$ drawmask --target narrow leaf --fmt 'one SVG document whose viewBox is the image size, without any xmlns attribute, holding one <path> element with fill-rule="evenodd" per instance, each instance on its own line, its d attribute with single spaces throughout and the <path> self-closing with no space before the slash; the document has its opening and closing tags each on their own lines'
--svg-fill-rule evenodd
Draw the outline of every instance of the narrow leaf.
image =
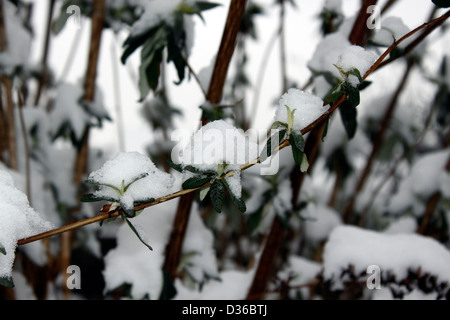
<svg viewBox="0 0 450 320">
<path fill-rule="evenodd" d="M 199 193 L 200 199 L 200 201 L 203 201 L 208 193 L 210 189 L 210 187 L 206 187 L 206 188 L 201 189 Z"/>
<path fill-rule="evenodd" d="M 182 186 L 184 190 L 185 189 L 193 189 L 198 188 L 209 182 L 212 179 L 209 177 L 205 177 L 207 178 L 201 177 L 199 177 L 195 176 L 197 177 L 192 177 L 183 182 Z"/>
<path fill-rule="evenodd" d="M 122 193 L 120 189 L 117 187 L 113 185 L 104 183 L 100 183 L 92 179 L 87 179 L 83 182 L 86 184 L 89 184 L 97 186 L 105 186 L 113 189 L 120 194 Z"/>
<path fill-rule="evenodd" d="M 270 137 L 268 139 L 265 146 L 262 151 L 260 155 L 260 162 L 263 162 L 272 155 L 272 154 L 279 145 L 279 144 L 283 142 L 285 137 L 286 133 L 287 130 L 284 129 L 279 131 Z"/>
<path fill-rule="evenodd" d="M 6 255 L 7 254 L 5 249 L 3 245 L 1 243 L 0 245 L 0 253 L 4 255 Z"/>
<path fill-rule="evenodd" d="M 446 8 L 450 7 L 450 0 L 432 0 L 433 3 L 437 6 L 441 8 Z"/>
<path fill-rule="evenodd" d="M 303 173 L 307 172 L 307 171 L 309 167 L 309 163 L 307 157 L 305 153 L 302 154 L 302 159 L 300 165 L 300 171 Z"/>
<path fill-rule="evenodd" d="M 305 142 L 304 138 L 300 131 L 292 131 L 291 134 L 290 141 L 292 145 L 292 141 L 298 149 L 302 152 L 304 152 Z"/>
<path fill-rule="evenodd" d="M 220 181 L 226 188 L 234 204 L 238 209 L 240 212 L 245 213 L 246 211 L 246 205 L 241 196 L 241 198 L 237 199 L 231 191 L 229 186 L 226 180 L 225 179 L 221 179 Z"/>
<path fill-rule="evenodd" d="M 108 197 L 99 197 L 93 194 L 85 194 L 81 196 L 80 201 L 83 202 L 94 202 L 103 201 L 114 202 L 118 200 L 119 199 L 116 199 Z"/>
<path fill-rule="evenodd" d="M 357 110 L 347 99 L 339 108 L 343 124 L 350 140 L 353 138 L 356 132 L 357 126 Z"/>
<path fill-rule="evenodd" d="M 283 127 L 288 128 L 288 124 L 284 122 L 278 121 L 277 121 L 273 123 L 271 127 L 272 130 L 280 128 L 278 127 Z"/>
<path fill-rule="evenodd" d="M 222 211 L 222 207 L 224 202 L 224 193 L 225 189 L 222 183 L 220 183 L 220 180 L 216 180 L 211 184 L 210 189 L 210 195 L 211 201 L 215 210 L 219 213 Z"/>
<path fill-rule="evenodd" d="M 303 151 L 302 153 L 299 149 L 294 145 L 296 144 L 291 143 L 292 155 L 294 158 L 295 164 L 299 166 L 302 162 Z"/>
<path fill-rule="evenodd" d="M 288 125 L 288 130 L 292 128 L 294 120 L 294 114 L 296 110 L 292 111 L 290 110 L 289 106 L 285 105 L 286 109 L 287 109 Z"/>
<path fill-rule="evenodd" d="M 186 165 L 188 166 L 184 166 L 184 170 L 186 170 L 193 173 L 200 174 L 214 175 L 214 177 L 217 173 L 216 171 L 210 170 L 202 170 L 195 167 L 191 165 Z"/>
<path fill-rule="evenodd" d="M 370 86 L 373 83 L 370 81 L 364 80 L 358 87 L 359 91 L 362 91 Z"/>
<path fill-rule="evenodd" d="M 216 7 L 221 6 L 221 4 L 207 1 L 196 1 L 195 5 L 199 11 L 204 11 L 212 9 Z"/>
<path fill-rule="evenodd" d="M 169 166 L 175 170 L 181 173 L 182 173 L 183 169 L 182 165 L 181 164 L 177 164 L 172 161 L 171 159 L 167 159 L 166 161 Z"/>
<path fill-rule="evenodd" d="M 125 186 L 124 191 L 125 193 L 131 185 L 132 184 L 137 181 L 146 177 L 150 174 L 147 173 L 143 173 L 141 174 L 132 180 L 129 184 Z"/>
<path fill-rule="evenodd" d="M 363 81 L 360 71 L 356 68 L 352 68 L 351 70 L 347 72 L 348 75 L 352 75 L 357 77 L 360 83 Z"/>
<path fill-rule="evenodd" d="M 344 91 L 342 89 L 342 88 L 341 84 L 339 84 L 325 97 L 324 102 L 326 104 L 335 103 L 344 93 Z"/>
<path fill-rule="evenodd" d="M 12 277 L 0 277 L 0 286 L 3 286 L 9 288 L 13 288 L 14 286 L 13 280 Z"/>
<path fill-rule="evenodd" d="M 360 103 L 360 94 L 359 89 L 352 86 L 353 85 L 347 84 L 345 90 L 347 94 L 347 99 L 351 104 L 352 106 L 356 108 Z"/>
<path fill-rule="evenodd" d="M 148 244 L 144 240 L 139 233 L 133 224 L 127 218 L 123 216 L 124 219 L 130 228 L 135 234 L 138 238 L 146 247 L 152 251 L 153 251 L 153 248 Z"/>
</svg>

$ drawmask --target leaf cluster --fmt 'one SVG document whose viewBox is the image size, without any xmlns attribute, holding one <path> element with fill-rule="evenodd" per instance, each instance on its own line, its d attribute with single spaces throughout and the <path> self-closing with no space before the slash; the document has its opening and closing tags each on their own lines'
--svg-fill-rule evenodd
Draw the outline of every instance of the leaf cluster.
<svg viewBox="0 0 450 320">
<path fill-rule="evenodd" d="M 201 12 L 211 9 L 219 5 L 219 4 L 203 1 L 197 1 L 191 7 L 184 2 L 181 3 L 173 13 L 174 17 L 173 25 L 163 21 L 140 34 L 136 35 L 131 34 L 126 40 L 123 45 L 124 49 L 121 60 L 124 65 L 127 60 L 138 48 L 142 47 L 141 56 L 141 63 L 139 69 L 139 78 L 140 102 L 146 97 L 151 90 L 155 91 L 158 86 L 160 74 L 160 66 L 163 60 L 163 51 L 167 48 L 167 63 L 173 62 L 177 72 L 178 80 L 177 84 L 179 84 L 185 79 L 185 70 L 187 66 L 185 57 L 186 53 L 186 32 L 184 26 L 183 14 L 193 15 L 194 14 L 203 19 Z"/>
<path fill-rule="evenodd" d="M 225 200 L 225 191 L 227 191 L 233 203 L 241 213 L 246 211 L 246 205 L 242 198 L 238 198 L 231 192 L 230 187 L 224 176 L 228 167 L 228 164 L 218 164 L 218 168 L 217 171 L 211 170 L 202 170 L 190 165 L 184 166 L 174 163 L 170 160 L 167 160 L 168 164 L 174 169 L 181 173 L 186 172 L 186 171 L 194 174 L 195 175 L 185 180 L 182 185 L 182 189 L 193 189 L 202 188 L 200 191 L 200 199 L 202 202 L 209 193 L 211 202 L 216 212 L 221 213 Z"/>
</svg>

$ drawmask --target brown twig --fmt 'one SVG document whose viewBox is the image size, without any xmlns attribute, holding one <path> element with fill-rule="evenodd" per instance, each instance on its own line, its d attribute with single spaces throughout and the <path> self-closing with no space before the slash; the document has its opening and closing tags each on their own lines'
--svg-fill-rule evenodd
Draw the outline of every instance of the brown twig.
<svg viewBox="0 0 450 320">
<path fill-rule="evenodd" d="M 9 154 L 9 168 L 16 170 L 18 169 L 17 157 L 16 142 L 15 124 L 14 109 L 14 103 L 12 97 L 12 80 L 8 77 L 3 74 L 1 78 L 6 96 L 6 110 L 5 114 L 6 124 L 7 143 Z M 8 41 L 4 14 L 3 1 L 0 5 L 0 51 L 5 52 L 8 47 Z"/>
<path fill-rule="evenodd" d="M 45 39 L 43 55 L 41 63 L 41 74 L 39 80 L 38 87 L 34 103 L 36 107 L 39 103 L 42 91 L 48 80 L 48 68 L 47 63 L 48 57 L 51 32 L 52 19 L 54 10 L 55 0 L 50 0 L 49 4 L 47 22 L 46 33 L 46 37 Z"/>
</svg>

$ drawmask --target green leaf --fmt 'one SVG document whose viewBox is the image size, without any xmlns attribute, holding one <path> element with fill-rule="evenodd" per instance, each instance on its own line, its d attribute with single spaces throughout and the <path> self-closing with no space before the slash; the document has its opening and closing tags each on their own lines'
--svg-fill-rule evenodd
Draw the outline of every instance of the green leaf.
<svg viewBox="0 0 450 320">
<path fill-rule="evenodd" d="M 245 213 L 246 211 L 246 205 L 241 196 L 241 198 L 237 199 L 231 191 L 229 186 L 226 180 L 224 179 L 220 179 L 220 181 L 226 188 L 234 204 L 238 209 L 240 212 Z"/>
<path fill-rule="evenodd" d="M 181 164 L 177 164 L 172 161 L 171 159 L 167 159 L 166 162 L 170 167 L 179 172 L 182 173 L 183 169 L 183 166 Z"/>
<path fill-rule="evenodd" d="M 91 179 L 87 179 L 83 182 L 86 184 L 89 184 L 97 186 L 105 186 L 113 189 L 120 195 L 122 194 L 122 190 L 120 189 L 116 186 L 110 184 L 102 183 L 99 182 L 95 180 Z"/>
<path fill-rule="evenodd" d="M 146 177 L 150 174 L 147 173 L 143 173 L 141 174 L 132 180 L 129 184 L 125 186 L 123 192 L 126 192 L 131 185 L 132 184 L 137 181 Z"/>
<path fill-rule="evenodd" d="M 280 127 L 285 127 L 286 129 L 288 128 L 288 124 L 280 121 L 277 121 L 273 123 L 271 127 L 271 129 L 273 129 L 274 130 L 279 128 Z"/>
<path fill-rule="evenodd" d="M 339 84 L 325 97 L 324 102 L 326 104 L 335 103 L 344 93 L 343 89 L 342 91 L 342 86 L 343 85 Z"/>
<path fill-rule="evenodd" d="M 349 75 L 352 75 L 357 77 L 360 83 L 363 81 L 360 71 L 356 68 L 352 68 L 351 70 L 346 72 L 348 76 Z"/>
<path fill-rule="evenodd" d="M 222 176 L 226 169 L 228 168 L 229 164 L 230 163 L 219 163 L 218 166 L 218 170 L 217 174 L 219 177 Z"/>
<path fill-rule="evenodd" d="M 291 111 L 289 107 L 290 106 L 285 105 L 286 109 L 287 109 L 288 125 L 288 130 L 292 129 L 294 120 L 294 115 L 296 110 Z"/>
<path fill-rule="evenodd" d="M 99 197 L 93 194 L 85 194 L 81 196 L 80 201 L 83 202 L 94 202 L 103 201 L 114 202 L 118 200 L 119 199 L 116 199 L 108 197 Z"/>
<path fill-rule="evenodd" d="M 364 80 L 358 87 L 359 91 L 362 91 L 368 87 L 372 84 L 372 82 L 367 80 Z"/>
<path fill-rule="evenodd" d="M 302 152 L 304 152 L 305 142 L 304 138 L 300 131 L 295 131 L 295 130 L 291 132 L 290 141 L 292 145 L 292 143 Z"/>
<path fill-rule="evenodd" d="M 185 77 L 186 61 L 184 56 L 186 52 L 186 33 L 184 25 L 184 20 L 182 14 L 175 15 L 175 22 L 173 26 L 167 26 L 166 32 L 167 34 L 167 62 L 173 62 L 177 71 L 178 76 L 179 80 L 175 83 L 177 84 L 181 83 Z"/>
<path fill-rule="evenodd" d="M 122 216 L 123 218 L 126 222 L 130 228 L 135 234 L 138 238 L 146 247 L 152 251 L 153 251 L 153 249 L 150 245 L 145 242 L 135 227 L 129 220 L 128 218 L 123 215 Z"/>
<path fill-rule="evenodd" d="M 196 8 L 200 11 L 204 11 L 212 9 L 216 7 L 221 6 L 221 4 L 207 1 L 196 1 L 195 4 Z"/>
<path fill-rule="evenodd" d="M 347 100 L 339 107 L 341 118 L 349 139 L 353 138 L 356 132 L 357 126 L 357 109 Z"/>
<path fill-rule="evenodd" d="M 187 165 L 186 167 L 185 165 L 183 169 L 193 173 L 200 174 L 204 174 L 212 176 L 216 176 L 217 174 L 217 172 L 213 170 L 202 170 L 191 165 Z"/>
<path fill-rule="evenodd" d="M 301 164 L 303 152 L 299 150 L 293 142 L 291 142 L 291 147 L 294 160 L 297 165 L 299 165 Z"/>
<path fill-rule="evenodd" d="M 260 155 L 260 162 L 264 162 L 267 158 L 269 158 L 278 146 L 284 141 L 287 130 L 284 129 L 279 131 L 270 137 L 268 139 L 265 146 L 262 151 Z M 274 140 L 276 139 L 278 140 L 278 144 L 276 143 L 272 143 L 272 140 Z"/>
<path fill-rule="evenodd" d="M 156 50 L 152 55 L 145 58 L 141 61 L 141 65 L 139 67 L 139 83 L 140 97 L 139 101 L 142 102 L 146 97 L 151 90 L 156 90 L 158 86 L 160 74 L 160 66 L 163 59 L 163 47 Z"/>
<path fill-rule="evenodd" d="M 129 36 L 125 41 L 123 45 L 125 49 L 123 53 L 122 52 L 121 60 L 122 64 L 125 64 L 130 55 L 132 54 L 141 46 L 154 36 L 154 35 L 161 27 L 161 25 L 154 27 L 143 33 L 136 36 Z"/>
<path fill-rule="evenodd" d="M 307 157 L 305 153 L 302 153 L 302 156 L 300 164 L 300 171 L 303 173 L 307 172 L 307 171 L 309 167 L 309 163 Z"/>
<path fill-rule="evenodd" d="M 4 255 L 6 255 L 7 254 L 5 249 L 3 245 L 1 243 L 0 245 L 0 253 Z"/>
<path fill-rule="evenodd" d="M 211 177 L 202 177 L 197 176 L 189 178 L 185 181 L 184 181 L 182 185 L 183 189 L 194 189 L 198 188 L 211 181 Z"/>
<path fill-rule="evenodd" d="M 437 6 L 441 8 L 446 8 L 450 7 L 450 0 L 432 0 L 433 3 Z"/>
<path fill-rule="evenodd" d="M 201 189 L 199 193 L 200 201 L 203 201 L 208 193 L 210 189 L 210 186 L 207 187 L 202 189 Z"/>
<path fill-rule="evenodd" d="M 345 87 L 345 91 L 347 95 L 347 99 L 351 104 L 352 106 L 356 108 L 360 103 L 360 93 L 358 88 L 356 88 L 349 84 L 348 83 Z"/>
<path fill-rule="evenodd" d="M 0 285 L 5 287 L 12 288 L 14 287 L 14 285 L 12 277 L 0 277 Z"/>
<path fill-rule="evenodd" d="M 216 211 L 216 212 L 220 213 L 222 211 L 222 207 L 224 202 L 224 193 L 225 189 L 223 184 L 218 180 L 216 180 L 211 184 L 210 189 L 210 198 L 213 206 Z"/>
</svg>

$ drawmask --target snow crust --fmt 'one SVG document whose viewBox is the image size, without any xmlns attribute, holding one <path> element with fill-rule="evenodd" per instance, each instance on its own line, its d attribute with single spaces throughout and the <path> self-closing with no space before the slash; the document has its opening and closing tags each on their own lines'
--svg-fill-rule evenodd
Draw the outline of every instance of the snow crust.
<svg viewBox="0 0 450 320">
<path fill-rule="evenodd" d="M 279 106 L 276 111 L 274 120 L 286 123 L 288 123 L 288 116 L 286 107 L 287 105 L 292 113 L 295 109 L 293 128 L 295 130 L 301 130 L 318 118 L 329 109 L 329 105 L 323 107 L 323 101 L 319 97 L 298 89 L 290 88 L 287 93 L 283 94 L 279 102 Z"/>
<path fill-rule="evenodd" d="M 434 239 L 415 234 L 391 234 L 381 233 L 352 226 L 337 226 L 331 234 L 324 248 L 323 261 L 324 270 L 323 274 L 325 279 L 332 280 L 334 289 L 342 288 L 343 284 L 340 273 L 350 265 L 354 265 L 354 273 L 357 275 L 365 272 L 369 266 L 375 265 L 380 267 L 382 274 L 391 273 L 399 280 L 406 278 L 409 269 L 416 271 L 420 268 L 423 273 L 428 273 L 438 277 L 438 282 L 450 282 L 450 251 Z"/>
<path fill-rule="evenodd" d="M 29 237 L 33 235 L 47 231 L 55 227 L 50 222 L 43 220 L 39 214 L 30 206 L 26 195 L 15 187 L 12 176 L 6 170 L 0 170 L 0 246 L 5 249 L 6 255 L 0 253 L 0 278 L 10 278 L 15 257 L 15 251 L 18 240 Z"/>
<path fill-rule="evenodd" d="M 251 137 L 244 134 L 243 130 L 240 130 L 223 120 L 216 120 L 209 123 L 199 129 L 191 138 L 184 149 L 182 154 L 178 160 L 183 166 L 192 166 L 202 171 L 213 171 L 218 172 L 218 166 L 221 164 L 229 164 L 223 173 L 235 170 L 235 174 L 226 178 L 232 193 L 239 199 L 241 196 L 241 185 L 240 170 L 241 166 L 256 159 L 258 155 L 258 145 Z"/>
<path fill-rule="evenodd" d="M 359 71 L 362 78 L 365 74 L 375 62 L 378 59 L 376 54 L 359 46 L 353 45 L 344 50 L 340 55 L 336 64 L 339 67 L 345 72 L 348 72 L 355 68 Z M 356 87 L 360 82 L 358 78 L 354 75 L 348 75 L 348 81 L 352 86 Z"/>
<path fill-rule="evenodd" d="M 102 185 L 93 194 L 98 197 L 104 197 L 116 199 L 131 210 L 135 201 L 145 201 L 151 198 L 158 198 L 174 192 L 174 179 L 170 174 L 160 171 L 148 157 L 137 152 L 121 152 L 109 161 L 105 162 L 101 168 L 90 173 L 88 179 Z M 107 184 L 114 186 L 120 190 L 124 186 L 131 184 L 125 192 L 121 195 Z M 133 181 L 144 174 L 148 174 L 140 180 Z"/>
</svg>

